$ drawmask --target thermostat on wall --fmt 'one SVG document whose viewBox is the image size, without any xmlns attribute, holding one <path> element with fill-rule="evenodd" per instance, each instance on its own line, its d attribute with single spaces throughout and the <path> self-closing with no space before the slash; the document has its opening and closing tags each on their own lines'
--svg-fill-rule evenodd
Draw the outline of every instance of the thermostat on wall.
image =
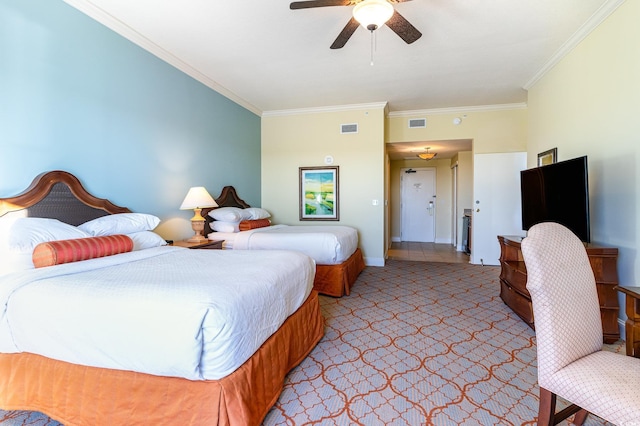
<svg viewBox="0 0 640 426">
<path fill-rule="evenodd" d="M 327 155 L 326 157 L 325 155 L 324 162 L 325 164 L 329 165 L 333 164 L 334 160 L 334 159 L 331 155 Z"/>
</svg>

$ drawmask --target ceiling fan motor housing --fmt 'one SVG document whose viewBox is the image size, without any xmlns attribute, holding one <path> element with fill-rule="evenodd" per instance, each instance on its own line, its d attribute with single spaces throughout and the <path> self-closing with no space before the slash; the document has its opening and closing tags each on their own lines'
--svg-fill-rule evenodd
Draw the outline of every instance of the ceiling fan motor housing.
<svg viewBox="0 0 640 426">
<path fill-rule="evenodd" d="M 345 46 L 347 42 L 360 25 L 372 32 L 385 24 L 404 41 L 409 45 L 420 38 L 422 34 L 398 12 L 388 0 L 363 0 L 359 1 L 351 0 L 304 0 L 302 1 L 295 1 L 290 4 L 290 9 L 294 10 L 320 7 L 341 6 L 353 6 L 353 12 L 352 17 L 329 48 L 334 49 L 339 49 Z M 401 3 L 411 0 L 394 0 L 393 3 Z M 381 11 L 386 12 L 379 15 L 374 10 Z M 362 20 L 359 13 L 362 13 Z"/>
</svg>

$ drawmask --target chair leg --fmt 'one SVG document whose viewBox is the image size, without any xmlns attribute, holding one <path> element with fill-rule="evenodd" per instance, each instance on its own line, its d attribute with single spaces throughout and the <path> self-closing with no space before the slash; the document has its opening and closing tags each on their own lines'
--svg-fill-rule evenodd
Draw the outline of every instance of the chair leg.
<svg viewBox="0 0 640 426">
<path fill-rule="evenodd" d="M 573 424 L 577 426 L 582 426 L 584 423 L 589 413 L 589 412 L 583 409 L 581 409 L 581 410 L 577 412 L 573 420 Z"/>
<path fill-rule="evenodd" d="M 569 406 L 557 413 L 555 412 L 557 397 L 555 394 L 544 388 L 540 387 L 540 391 L 538 419 L 538 426 L 553 426 L 561 422 L 574 414 L 573 424 L 580 426 L 584 423 L 589 413 L 585 410 L 574 404 L 569 405 Z"/>
<path fill-rule="evenodd" d="M 538 426 L 551 426 L 555 425 L 554 420 L 556 401 L 556 395 L 553 393 L 541 387 L 540 388 L 540 398 L 539 403 L 538 422 Z"/>
</svg>

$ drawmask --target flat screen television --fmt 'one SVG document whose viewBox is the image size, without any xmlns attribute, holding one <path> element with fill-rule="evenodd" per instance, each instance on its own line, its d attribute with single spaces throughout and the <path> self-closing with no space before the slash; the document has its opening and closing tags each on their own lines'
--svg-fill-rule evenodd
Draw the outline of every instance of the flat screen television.
<svg viewBox="0 0 640 426">
<path fill-rule="evenodd" d="M 575 233 L 583 242 L 590 243 L 589 201 L 587 156 L 573 159 L 521 171 L 522 228 L 526 231 L 535 224 L 543 222 L 556 222 L 565 226 Z"/>
</svg>

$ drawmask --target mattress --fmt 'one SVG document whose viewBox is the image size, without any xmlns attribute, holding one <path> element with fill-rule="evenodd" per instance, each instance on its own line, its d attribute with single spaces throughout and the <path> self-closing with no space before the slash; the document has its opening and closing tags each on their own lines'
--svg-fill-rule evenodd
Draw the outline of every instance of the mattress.
<svg viewBox="0 0 640 426">
<path fill-rule="evenodd" d="M 272 249 L 293 250 L 306 254 L 315 260 L 317 264 L 330 265 L 340 264 L 346 260 L 354 253 L 358 246 L 358 237 L 356 229 L 348 226 L 300 226 L 274 225 L 272 226 L 234 233 L 212 232 L 207 236 L 212 240 L 225 240 L 224 248 L 238 250 L 268 250 Z"/>
<path fill-rule="evenodd" d="M 75 364 L 197 380 L 215 380 L 226 376 L 243 364 L 283 323 L 306 300 L 312 289 L 315 267 L 313 260 L 301 253 L 286 251 L 266 251 L 259 253 L 216 250 L 192 250 L 174 247 L 159 247 L 101 258 L 15 273 L 0 277 L 0 352 L 9 353 L 28 352 Z"/>
</svg>

